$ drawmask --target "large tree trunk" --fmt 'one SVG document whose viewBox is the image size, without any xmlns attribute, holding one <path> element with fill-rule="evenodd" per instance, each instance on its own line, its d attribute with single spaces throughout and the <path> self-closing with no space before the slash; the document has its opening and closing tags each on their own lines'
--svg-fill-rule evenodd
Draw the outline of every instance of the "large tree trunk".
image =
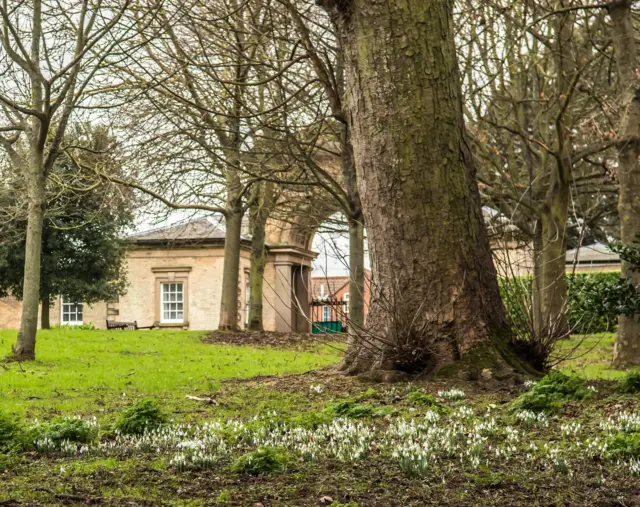
<svg viewBox="0 0 640 507">
<path fill-rule="evenodd" d="M 238 330 L 238 295 L 240 260 L 240 252 L 242 221 L 244 213 L 242 204 L 239 200 L 231 199 L 227 209 L 225 220 L 226 230 L 225 234 L 224 253 L 223 275 L 220 314 L 218 329 L 223 330 Z"/>
<path fill-rule="evenodd" d="M 622 88 L 622 101 L 624 110 L 618 135 L 629 140 L 620 147 L 618 159 L 619 202 L 618 206 L 620 219 L 621 241 L 626 244 L 631 244 L 640 230 L 640 167 L 638 163 L 640 152 L 640 85 L 636 42 L 631 7 L 631 0 L 621 0 L 612 3 L 608 9 L 613 23 L 613 39 L 619 79 L 619 84 Z M 615 367 L 640 366 L 640 329 L 637 315 L 634 317 L 620 316 L 613 358 L 613 363 Z M 623 263 L 622 269 L 624 278 L 631 278 L 634 285 L 640 284 L 640 273 L 632 272 L 628 263 Z"/>
<path fill-rule="evenodd" d="M 41 258 L 43 225 L 45 206 L 45 185 L 46 181 L 43 171 L 43 161 L 42 152 L 34 141 L 30 151 L 28 172 L 26 180 L 27 186 L 28 208 L 23 289 L 23 300 L 20 330 L 13 351 L 15 358 L 19 360 L 35 360 L 35 351 L 40 292 Z M 34 126 L 40 123 L 34 121 Z"/>
<path fill-rule="evenodd" d="M 476 368 L 497 364 L 498 350 L 507 352 L 509 334 L 482 217 L 474 168 L 465 137 L 452 20 L 451 0 L 394 0 L 367 2 L 360 0 L 324 1 L 339 25 L 347 62 L 348 105 L 358 181 L 373 262 L 372 300 L 367 321 L 368 337 L 351 344 L 343 365 L 351 373 L 379 370 L 423 372 L 463 359 Z"/>
</svg>

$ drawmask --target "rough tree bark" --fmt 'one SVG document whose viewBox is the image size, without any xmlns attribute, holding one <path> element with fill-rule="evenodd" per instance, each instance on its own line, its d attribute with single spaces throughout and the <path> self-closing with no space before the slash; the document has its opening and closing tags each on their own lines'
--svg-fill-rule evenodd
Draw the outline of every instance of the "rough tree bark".
<svg viewBox="0 0 640 507">
<path fill-rule="evenodd" d="M 225 229 L 224 256 L 220 314 L 218 330 L 238 330 L 238 293 L 240 262 L 240 252 L 242 225 L 244 210 L 241 198 L 230 198 L 225 215 Z"/>
<path fill-rule="evenodd" d="M 252 237 L 252 245 L 250 262 L 249 303 L 248 329 L 254 331 L 263 331 L 263 284 L 265 265 L 265 232 L 266 224 L 275 204 L 275 183 L 267 181 L 262 183 L 261 196 L 252 207 L 250 214 Z"/>
<path fill-rule="evenodd" d="M 50 329 L 51 326 L 50 321 L 50 306 L 51 302 L 49 298 L 46 297 L 42 299 L 41 306 L 41 310 L 40 325 L 41 329 Z"/>
<path fill-rule="evenodd" d="M 640 153 L 640 73 L 634 27 L 631 8 L 632 0 L 621 0 L 610 3 L 609 12 L 612 22 L 613 41 L 619 81 L 622 91 L 622 104 L 624 109 L 618 134 L 627 141 L 619 149 L 617 174 L 619 183 L 619 201 L 618 205 L 620 220 L 621 241 L 626 244 L 631 244 L 640 230 L 640 167 L 638 160 Z M 637 314 L 635 317 L 620 316 L 613 358 L 613 363 L 615 367 L 640 366 L 640 328 Z M 640 282 L 640 274 L 631 271 L 627 263 L 623 263 L 622 270 L 624 278 L 631 277 L 636 287 Z"/>
<path fill-rule="evenodd" d="M 46 202 L 46 174 L 44 168 L 43 148 L 40 144 L 40 139 L 44 137 L 41 131 L 43 127 L 40 119 L 34 117 L 30 123 L 29 141 L 30 145 L 26 178 L 28 207 L 24 273 L 21 322 L 19 332 L 13 350 L 15 358 L 22 361 L 35 359 L 36 336 L 38 323 L 38 307 L 40 300 L 40 287 L 42 240 L 44 217 Z M 33 94 L 34 102 L 39 106 L 42 101 L 42 94 L 39 86 L 34 86 Z"/>
<path fill-rule="evenodd" d="M 368 337 L 351 344 L 342 366 L 350 373 L 384 370 L 423 372 L 473 357 L 474 367 L 505 364 L 499 351 L 507 352 L 509 334 L 482 216 L 474 168 L 465 137 L 452 19 L 452 0 L 326 0 L 322 2 L 339 26 L 347 63 L 347 103 L 360 192 L 373 262 L 372 299 L 367 323 Z"/>
</svg>

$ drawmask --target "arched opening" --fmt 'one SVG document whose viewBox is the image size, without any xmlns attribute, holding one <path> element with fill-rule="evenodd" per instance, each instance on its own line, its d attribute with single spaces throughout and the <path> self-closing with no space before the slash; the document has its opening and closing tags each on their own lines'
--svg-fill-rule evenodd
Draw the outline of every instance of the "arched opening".
<svg viewBox="0 0 640 507">
<path fill-rule="evenodd" d="M 280 331 L 309 332 L 313 330 L 313 322 L 321 319 L 325 308 L 314 310 L 314 300 L 319 300 L 326 277 L 333 277 L 326 285 L 340 289 L 340 294 L 329 291 L 333 300 L 339 299 L 339 308 L 334 305 L 333 318 L 340 314 L 345 324 L 342 328 L 347 329 L 348 318 L 343 314 L 349 313 L 352 295 L 349 287 L 352 276 L 349 259 L 350 251 L 350 230 L 348 221 L 339 211 L 335 203 L 328 201 L 319 206 L 307 202 L 296 213 L 293 219 L 273 217 L 268 222 L 266 235 L 269 255 L 265 276 L 264 317 L 265 328 Z M 365 290 L 360 289 L 355 300 L 360 302 Z M 369 269 L 369 261 L 358 263 Z"/>
<path fill-rule="evenodd" d="M 366 238 L 363 234 L 360 245 L 352 236 L 354 232 L 345 216 L 338 211 L 325 219 L 317 228 L 311 240 L 311 248 L 317 255 L 313 262 L 311 285 L 312 302 L 311 307 L 312 332 L 319 333 L 360 332 L 365 323 L 369 305 L 371 282 L 371 264 L 369 260 Z M 358 261 L 353 254 L 362 258 Z M 351 268 L 354 263 L 357 269 Z M 357 249 L 354 253 L 351 248 Z M 355 315 L 352 309 L 356 310 Z"/>
</svg>

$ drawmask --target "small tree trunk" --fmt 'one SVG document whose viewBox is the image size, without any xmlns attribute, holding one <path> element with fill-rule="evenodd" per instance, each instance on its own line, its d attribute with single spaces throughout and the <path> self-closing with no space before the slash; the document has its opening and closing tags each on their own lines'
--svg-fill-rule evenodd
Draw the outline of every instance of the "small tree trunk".
<svg viewBox="0 0 640 507">
<path fill-rule="evenodd" d="M 542 225 L 539 219 L 536 224 L 533 241 L 533 265 L 532 274 L 531 305 L 533 332 L 535 337 L 540 337 L 542 332 L 543 325 L 542 310 Z"/>
<path fill-rule="evenodd" d="M 365 289 L 364 254 L 364 219 L 362 211 L 362 203 L 359 195 L 353 147 L 350 136 L 350 129 L 348 125 L 342 123 L 341 140 L 342 166 L 343 178 L 348 201 L 347 203 L 348 209 L 343 210 L 347 217 L 349 230 L 349 307 L 348 324 L 351 344 L 363 332 L 365 323 L 364 313 L 365 309 L 364 294 Z M 339 72 L 342 79 L 340 89 L 342 94 L 344 87 L 344 72 Z"/>
<path fill-rule="evenodd" d="M 265 254 L 264 241 L 265 237 L 264 228 L 253 228 L 250 275 L 249 288 L 250 292 L 249 296 L 248 323 L 248 329 L 252 331 L 263 331 L 263 281 L 265 266 Z"/>
<path fill-rule="evenodd" d="M 261 199 L 252 207 L 251 214 L 252 246 L 251 254 L 250 275 L 250 285 L 248 328 L 253 331 L 263 331 L 263 282 L 266 256 L 265 253 L 265 233 L 266 223 L 275 203 L 274 183 L 270 182 L 265 182 L 261 190 L 262 194 Z"/>
<path fill-rule="evenodd" d="M 622 91 L 622 101 L 624 109 L 618 135 L 628 139 L 620 149 L 618 157 L 619 165 L 617 173 L 620 187 L 618 205 L 620 220 L 621 242 L 630 245 L 640 231 L 640 167 L 638 160 L 640 153 L 640 83 L 635 32 L 630 0 L 621 0 L 610 3 L 609 11 L 613 25 L 612 30 L 619 81 Z M 637 314 L 635 317 L 620 316 L 613 358 L 614 367 L 640 366 L 640 328 Z M 623 263 L 622 276 L 631 279 L 635 287 L 640 283 L 640 273 L 632 272 L 628 263 Z"/>
<path fill-rule="evenodd" d="M 224 257 L 220 317 L 218 329 L 223 330 L 238 330 L 238 293 L 240 262 L 240 252 L 241 236 L 243 212 L 241 203 L 234 199 L 227 208 L 226 221 L 225 220 L 226 228 L 224 248 Z"/>
<path fill-rule="evenodd" d="M 539 325 L 538 336 L 555 339 L 568 337 L 569 333 L 566 310 L 566 229 L 569 195 L 569 189 L 568 185 L 564 188 L 556 191 L 557 200 L 554 204 L 555 212 L 544 214 L 541 221 L 542 225 L 542 251 L 541 256 L 539 293 L 540 297 L 540 313 L 541 321 Z"/>
<path fill-rule="evenodd" d="M 343 365 L 350 374 L 384 369 L 423 373 L 460 360 L 474 369 L 506 364 L 501 357 L 515 358 L 509 350 L 509 333 L 482 216 L 474 166 L 465 137 L 460 86 L 453 33 L 452 4 L 451 0 L 394 0 L 367 2 L 349 0 L 323 1 L 331 9 L 342 36 L 347 65 L 348 102 L 353 147 L 375 277 L 367 321 L 368 337 L 358 340 L 358 347 L 349 351 Z"/>
<path fill-rule="evenodd" d="M 539 339 L 553 340 L 570 336 L 566 314 L 566 237 L 572 173 L 572 161 L 573 151 L 572 134 L 573 122 L 571 108 L 567 102 L 567 106 L 557 118 L 555 124 L 558 154 L 555 168 L 550 171 L 548 187 L 540 216 L 542 246 L 539 284 L 540 308 Z M 576 74 L 576 65 L 571 43 L 574 31 L 575 15 L 572 11 L 555 17 L 554 26 L 556 37 L 556 58 L 558 70 L 557 86 L 561 104 L 565 101 L 570 101 L 574 90 Z"/>
<path fill-rule="evenodd" d="M 38 307 L 40 300 L 40 287 L 42 240 L 44 214 L 45 210 L 45 188 L 46 180 L 42 172 L 43 159 L 41 150 L 36 146 L 32 146 L 30 151 L 28 172 L 26 180 L 27 184 L 28 208 L 23 289 L 23 300 L 20 330 L 13 351 L 14 356 L 19 360 L 35 360 L 35 351 L 38 320 Z"/>
<path fill-rule="evenodd" d="M 365 301 L 364 297 L 365 291 L 364 243 L 364 226 L 362 220 L 362 216 L 358 219 L 349 219 L 349 269 L 350 273 L 349 286 L 349 311 L 348 318 L 350 335 L 356 336 L 364 331 L 365 321 Z"/>
<path fill-rule="evenodd" d="M 50 324 L 50 303 L 51 305 L 50 298 L 46 297 L 42 299 L 41 306 L 41 314 L 40 325 L 41 329 L 50 329 L 51 325 Z"/>
</svg>

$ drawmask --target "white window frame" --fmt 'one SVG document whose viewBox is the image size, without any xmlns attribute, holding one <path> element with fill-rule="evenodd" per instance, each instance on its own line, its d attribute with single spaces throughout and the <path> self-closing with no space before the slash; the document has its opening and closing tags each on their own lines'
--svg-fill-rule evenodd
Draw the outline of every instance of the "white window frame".
<svg viewBox="0 0 640 507">
<path fill-rule="evenodd" d="M 322 321 L 325 322 L 331 322 L 331 306 L 329 305 L 323 305 L 322 308 Z"/>
<path fill-rule="evenodd" d="M 344 293 L 343 298 L 344 303 L 343 308 L 343 313 L 348 314 L 349 312 L 349 293 L 347 292 L 348 293 Z"/>
<path fill-rule="evenodd" d="M 185 312 L 185 285 L 183 281 L 170 281 L 164 282 L 164 281 L 160 283 L 160 322 L 163 324 L 182 324 L 185 322 L 184 318 Z M 166 301 L 167 304 L 182 304 L 181 310 L 176 309 L 175 312 L 181 311 L 183 317 L 180 319 L 175 319 L 165 318 L 165 312 L 164 307 L 165 301 L 164 296 L 173 294 L 182 294 L 181 302 L 176 299 L 175 301 Z M 176 285 L 176 291 L 174 292 L 169 291 L 165 292 L 163 287 L 167 285 L 169 286 Z M 180 291 L 177 290 L 177 286 L 180 286 Z M 171 308 L 168 312 L 172 312 Z"/>
<path fill-rule="evenodd" d="M 72 313 L 68 311 L 65 311 L 65 307 L 72 306 L 80 306 L 80 312 L 84 318 L 84 306 L 82 301 L 78 302 L 68 301 L 65 296 L 60 296 L 60 325 L 77 326 L 83 325 L 83 320 L 64 321 L 64 314 L 75 315 L 77 319 L 78 311 Z"/>
</svg>

